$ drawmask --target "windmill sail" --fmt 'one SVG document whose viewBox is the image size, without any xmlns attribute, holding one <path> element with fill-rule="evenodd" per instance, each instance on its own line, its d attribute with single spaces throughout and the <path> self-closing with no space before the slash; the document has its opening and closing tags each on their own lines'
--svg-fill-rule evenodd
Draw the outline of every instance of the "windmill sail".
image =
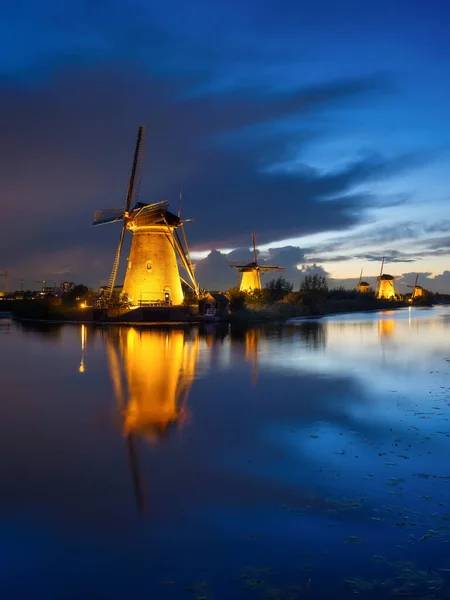
<svg viewBox="0 0 450 600">
<path fill-rule="evenodd" d="M 145 126 L 143 125 L 139 127 L 135 150 L 132 167 L 127 190 L 126 203 L 126 212 L 123 216 L 123 225 L 116 254 L 114 260 L 109 282 L 109 299 L 113 295 L 115 283 L 120 263 L 120 259 L 124 237 L 127 226 L 127 221 L 124 217 L 128 217 L 132 201 L 137 198 L 136 187 L 136 181 L 145 142 Z"/>
<path fill-rule="evenodd" d="M 135 202 L 138 196 L 140 184 L 140 167 L 142 162 L 145 145 L 145 133 L 146 129 L 144 124 L 139 127 L 135 150 L 127 191 L 126 202 L 126 210 L 128 213 L 133 202 Z"/>
<path fill-rule="evenodd" d="M 99 225 L 116 222 L 122 219 L 125 211 L 125 207 L 119 207 L 121 208 L 99 210 L 95 211 L 93 223 L 94 226 Z"/>
</svg>

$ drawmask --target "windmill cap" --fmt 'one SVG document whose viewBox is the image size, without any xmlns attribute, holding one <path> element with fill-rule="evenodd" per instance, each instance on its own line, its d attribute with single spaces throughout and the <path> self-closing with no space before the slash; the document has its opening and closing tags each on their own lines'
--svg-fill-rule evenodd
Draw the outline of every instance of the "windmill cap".
<svg viewBox="0 0 450 600">
<path fill-rule="evenodd" d="M 379 275 L 378 280 L 388 280 L 386 281 L 394 280 L 394 277 L 388 274 L 384 274 L 380 276 Z"/>
</svg>

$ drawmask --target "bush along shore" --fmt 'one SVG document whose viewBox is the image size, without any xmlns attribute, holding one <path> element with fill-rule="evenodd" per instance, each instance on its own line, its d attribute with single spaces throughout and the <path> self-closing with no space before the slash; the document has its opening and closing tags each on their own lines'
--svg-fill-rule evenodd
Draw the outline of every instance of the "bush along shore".
<svg viewBox="0 0 450 600">
<path fill-rule="evenodd" d="M 319 317 L 332 314 L 402 308 L 410 304 L 405 300 L 399 300 L 377 299 L 373 290 L 362 293 L 356 290 L 348 290 L 341 288 L 329 290 L 325 276 L 305 276 L 299 291 L 293 291 L 293 286 L 282 277 L 272 280 L 263 290 L 247 293 L 235 288 L 229 291 L 231 319 L 237 321 L 269 321 L 303 317 Z"/>
</svg>

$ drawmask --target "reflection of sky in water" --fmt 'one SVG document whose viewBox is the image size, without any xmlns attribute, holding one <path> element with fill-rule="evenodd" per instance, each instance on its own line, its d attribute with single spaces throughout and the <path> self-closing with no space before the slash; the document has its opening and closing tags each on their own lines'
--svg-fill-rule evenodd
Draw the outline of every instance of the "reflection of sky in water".
<svg viewBox="0 0 450 600">
<path fill-rule="evenodd" d="M 208 596 L 211 591 L 215 598 L 263 598 L 270 588 L 296 584 L 313 597 L 348 597 L 354 586 L 344 580 L 357 575 L 369 580 L 392 577 L 399 568 L 390 563 L 410 559 L 422 568 L 449 568 L 447 547 L 450 480 L 446 459 L 450 434 L 449 417 L 448 308 L 346 316 L 245 330 L 216 327 L 161 329 L 18 326 L 0 340 L 0 371 L 4 387 L 0 433 L 2 492 L 0 499 L 1 552 L 6 557 L 0 570 L 0 592 L 22 600 L 37 590 L 48 598 L 117 597 L 144 595 L 165 599 Z M 394 585 L 392 581 L 382 589 L 360 590 L 360 597 L 388 598 Z M 390 564 L 372 565 L 373 554 L 383 555 Z M 250 570 L 249 566 L 274 568 L 270 573 Z M 247 579 L 268 581 L 248 588 Z M 194 586 L 207 580 L 209 589 Z"/>
</svg>

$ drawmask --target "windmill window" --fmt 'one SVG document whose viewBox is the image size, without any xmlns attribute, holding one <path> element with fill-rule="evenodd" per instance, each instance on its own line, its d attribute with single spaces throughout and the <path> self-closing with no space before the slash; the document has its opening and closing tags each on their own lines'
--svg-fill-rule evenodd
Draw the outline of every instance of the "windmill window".
<svg viewBox="0 0 450 600">
<path fill-rule="evenodd" d="M 128 270 L 131 270 L 131 264 L 132 264 L 130 260 L 128 263 Z"/>
<path fill-rule="evenodd" d="M 150 260 L 148 261 L 147 262 L 146 267 L 147 271 L 151 271 L 152 267 L 152 264 Z"/>
</svg>

